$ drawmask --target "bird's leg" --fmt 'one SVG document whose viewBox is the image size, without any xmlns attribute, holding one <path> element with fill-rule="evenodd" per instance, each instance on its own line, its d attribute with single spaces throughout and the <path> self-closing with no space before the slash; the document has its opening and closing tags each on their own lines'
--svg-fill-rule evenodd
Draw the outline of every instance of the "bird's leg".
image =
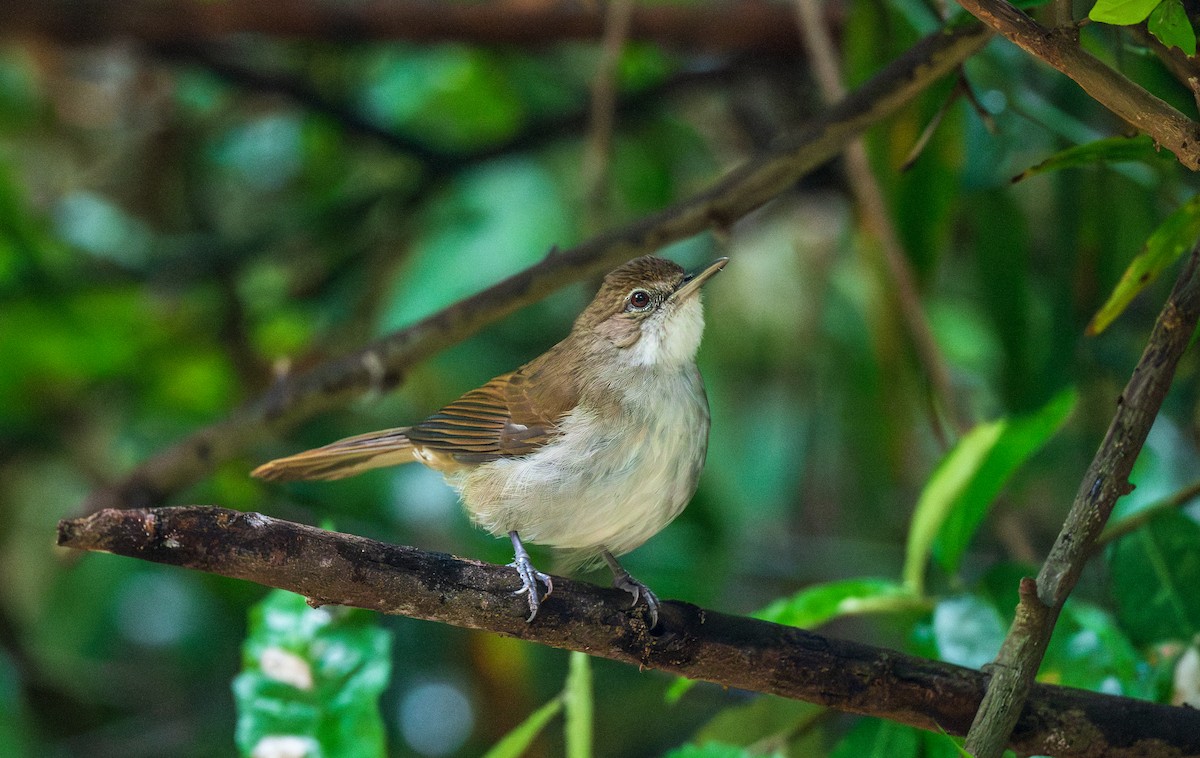
<svg viewBox="0 0 1200 758">
<path fill-rule="evenodd" d="M 659 602 L 658 598 L 646 585 L 632 577 L 618 562 L 609 550 L 603 549 L 602 555 L 613 575 L 613 586 L 626 591 L 633 595 L 633 600 L 631 607 L 636 606 L 639 599 L 644 599 L 649 611 L 651 629 L 657 627 Z"/>
<path fill-rule="evenodd" d="M 522 588 L 512 594 L 520 594 L 527 593 L 531 613 L 526 622 L 531 622 L 536 617 L 541 601 L 550 595 L 553 590 L 552 580 L 550 576 L 537 570 L 534 566 L 516 531 L 508 532 L 515 552 L 514 562 L 507 564 L 516 569 L 522 580 Z M 544 595 L 539 596 L 537 585 L 539 580 L 547 587 Z"/>
</svg>

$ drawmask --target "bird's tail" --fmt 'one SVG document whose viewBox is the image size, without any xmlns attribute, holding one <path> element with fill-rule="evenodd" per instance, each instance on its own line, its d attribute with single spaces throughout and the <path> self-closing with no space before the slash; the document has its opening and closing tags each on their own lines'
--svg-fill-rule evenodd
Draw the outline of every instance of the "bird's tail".
<svg viewBox="0 0 1200 758">
<path fill-rule="evenodd" d="M 251 476 L 272 481 L 299 480 L 335 480 L 355 475 L 371 469 L 413 462 L 413 447 L 407 436 L 408 427 L 383 430 L 346 438 L 324 446 L 265 463 L 252 471 Z"/>
</svg>

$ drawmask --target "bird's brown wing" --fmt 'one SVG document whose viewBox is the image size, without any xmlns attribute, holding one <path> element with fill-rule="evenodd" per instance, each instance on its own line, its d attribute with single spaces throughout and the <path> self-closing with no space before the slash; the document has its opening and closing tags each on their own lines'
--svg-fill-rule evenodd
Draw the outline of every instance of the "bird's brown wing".
<svg viewBox="0 0 1200 758">
<path fill-rule="evenodd" d="M 570 382 L 558 381 L 548 385 L 537 378 L 540 360 L 514 371 L 497 377 L 478 389 L 470 391 L 407 431 L 412 444 L 439 458 L 445 456 L 460 464 L 473 464 L 530 454 L 546 444 L 557 432 L 561 418 L 575 406 L 577 399 Z"/>
<path fill-rule="evenodd" d="M 398 465 L 419 460 L 434 469 L 448 472 L 484 462 L 531 454 L 555 436 L 562 417 L 578 403 L 572 371 L 556 358 L 553 350 L 510 374 L 503 375 L 466 394 L 417 425 L 358 435 L 264 464 L 250 473 L 267 480 L 338 479 L 383 466 Z M 557 380 L 546 381 L 548 371 L 558 371 Z"/>
</svg>

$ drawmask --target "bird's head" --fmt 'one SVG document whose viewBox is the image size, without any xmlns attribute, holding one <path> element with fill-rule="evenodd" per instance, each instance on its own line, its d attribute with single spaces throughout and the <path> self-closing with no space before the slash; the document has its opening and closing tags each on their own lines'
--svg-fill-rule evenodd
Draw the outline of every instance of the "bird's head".
<svg viewBox="0 0 1200 758">
<path fill-rule="evenodd" d="M 576 321 L 574 331 L 615 347 L 630 365 L 661 366 L 679 366 L 693 361 L 702 336 L 704 322 L 699 293 L 702 285 L 726 265 L 728 258 L 721 258 L 694 273 L 688 273 L 676 263 L 652 256 L 645 256 L 630 261 L 608 274 L 594 299 Z"/>
</svg>

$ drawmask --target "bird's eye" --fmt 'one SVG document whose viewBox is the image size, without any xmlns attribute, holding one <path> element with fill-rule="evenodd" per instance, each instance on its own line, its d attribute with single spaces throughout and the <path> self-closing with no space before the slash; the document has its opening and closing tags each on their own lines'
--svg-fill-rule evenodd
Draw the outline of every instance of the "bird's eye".
<svg viewBox="0 0 1200 758">
<path fill-rule="evenodd" d="M 632 292 L 628 298 L 629 305 L 634 309 L 641 310 L 647 308 L 651 302 L 651 298 L 648 292 L 639 289 Z"/>
</svg>

